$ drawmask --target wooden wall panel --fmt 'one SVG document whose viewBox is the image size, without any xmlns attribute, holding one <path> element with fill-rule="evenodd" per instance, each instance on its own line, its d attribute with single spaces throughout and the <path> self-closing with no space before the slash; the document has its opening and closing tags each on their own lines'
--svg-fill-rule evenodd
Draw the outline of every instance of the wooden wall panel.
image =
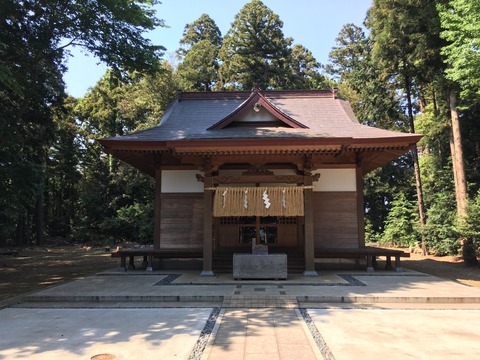
<svg viewBox="0 0 480 360">
<path fill-rule="evenodd" d="M 313 192 L 314 222 L 314 236 L 315 248 L 358 248 L 358 231 L 357 204 L 355 192 Z M 161 249 L 202 249 L 203 243 L 203 193 L 171 194 L 162 194 L 161 203 L 162 220 L 161 225 Z"/>
<path fill-rule="evenodd" d="M 162 194 L 161 201 L 161 212 L 162 216 L 161 227 L 161 238 L 160 249 L 203 249 L 203 193 L 170 193 L 168 194 Z"/>
<path fill-rule="evenodd" d="M 278 244 L 279 246 L 298 247 L 299 243 L 299 238 L 297 233 L 298 229 L 297 224 L 282 224 L 278 225 Z"/>
<path fill-rule="evenodd" d="M 357 199 L 356 192 L 314 192 L 314 207 L 314 240 L 316 249 L 329 248 L 358 248 L 359 244 L 358 233 Z"/>
<path fill-rule="evenodd" d="M 239 226 L 236 224 L 231 225 L 227 225 L 223 224 L 224 225 L 218 225 L 219 227 L 221 226 L 221 232 L 219 229 L 217 232 L 219 239 L 219 247 L 238 247 L 242 244 L 239 243 Z"/>
</svg>

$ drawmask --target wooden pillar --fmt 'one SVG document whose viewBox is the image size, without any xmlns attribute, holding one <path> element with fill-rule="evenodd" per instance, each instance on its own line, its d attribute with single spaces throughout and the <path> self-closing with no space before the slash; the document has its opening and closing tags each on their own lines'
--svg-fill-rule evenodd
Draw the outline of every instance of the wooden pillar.
<svg viewBox="0 0 480 360">
<path fill-rule="evenodd" d="M 162 171 L 159 166 L 155 171 L 155 193 L 154 216 L 154 249 L 159 250 L 161 242 L 161 205 L 162 175 Z"/>
<path fill-rule="evenodd" d="M 304 209 L 305 235 L 305 246 L 305 266 L 304 277 L 313 277 L 318 275 L 315 269 L 314 239 L 313 214 L 313 190 L 311 187 L 313 183 L 312 176 L 311 172 L 305 172 L 304 177 Z"/>
<path fill-rule="evenodd" d="M 213 213 L 212 215 L 213 207 L 213 196 L 214 192 L 212 191 L 213 185 L 213 178 L 211 173 L 205 173 L 204 182 L 204 223 L 203 258 L 203 269 L 200 276 L 215 276 L 212 269 L 213 247 Z"/>
<path fill-rule="evenodd" d="M 359 248 L 365 247 L 365 229 L 364 210 L 363 179 L 363 171 L 362 167 L 359 163 L 356 168 L 356 186 L 357 210 L 358 244 Z"/>
</svg>

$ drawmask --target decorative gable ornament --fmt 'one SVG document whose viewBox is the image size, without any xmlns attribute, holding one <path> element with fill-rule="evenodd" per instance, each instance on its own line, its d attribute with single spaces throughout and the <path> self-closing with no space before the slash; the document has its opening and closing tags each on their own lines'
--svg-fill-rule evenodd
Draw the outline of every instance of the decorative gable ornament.
<svg viewBox="0 0 480 360">
<path fill-rule="evenodd" d="M 284 126 L 290 128 L 295 128 L 308 129 L 308 127 L 294 119 L 278 108 L 259 91 L 255 90 L 251 94 L 239 107 L 222 119 L 207 129 L 208 130 L 220 130 L 227 127 L 233 123 L 241 120 L 253 109 L 254 112 L 258 113 L 263 109 L 275 119 L 280 122 Z"/>
</svg>

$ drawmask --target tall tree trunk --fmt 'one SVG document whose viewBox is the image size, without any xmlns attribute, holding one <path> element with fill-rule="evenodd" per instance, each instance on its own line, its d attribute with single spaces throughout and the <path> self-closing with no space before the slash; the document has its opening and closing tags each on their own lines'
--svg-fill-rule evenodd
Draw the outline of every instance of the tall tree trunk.
<svg viewBox="0 0 480 360">
<path fill-rule="evenodd" d="M 457 95 L 454 90 L 450 90 L 450 102 L 451 124 L 450 144 L 455 187 L 455 191 L 458 221 L 464 221 L 468 214 L 468 203 L 467 186 L 465 172 L 460 125 L 460 121 L 456 105 L 457 103 Z M 472 264 L 478 264 L 475 247 L 471 239 L 467 239 L 461 237 L 460 242 L 463 260 L 467 263 Z"/>
<path fill-rule="evenodd" d="M 36 198 L 35 211 L 35 226 L 36 246 L 44 246 L 44 218 L 43 214 L 44 206 L 44 202 L 43 187 L 42 185 Z"/>
<path fill-rule="evenodd" d="M 455 184 L 455 191 L 457 206 L 457 214 L 460 220 L 464 219 L 467 215 L 467 187 L 465 173 L 460 126 L 460 122 L 456 105 L 457 103 L 457 94 L 451 89 L 450 94 L 451 131 L 450 142 L 450 146 L 452 154 L 452 161 Z"/>
<path fill-rule="evenodd" d="M 419 218 L 421 227 L 425 226 L 426 222 L 426 217 L 424 201 L 423 196 L 423 190 L 421 178 L 420 168 L 418 156 L 418 151 L 416 147 L 412 149 L 412 153 L 414 162 L 414 169 L 416 184 L 417 197 L 417 201 L 419 212 Z M 406 95 L 407 99 L 408 111 L 409 128 L 411 133 L 415 133 L 412 99 L 411 98 L 411 86 L 409 77 L 406 77 L 405 82 Z M 422 252 L 425 256 L 427 254 L 426 241 L 422 232 L 422 237 L 421 244 Z"/>
<path fill-rule="evenodd" d="M 40 126 L 38 130 L 38 162 L 41 168 L 41 172 L 37 184 L 37 190 L 38 192 L 35 199 L 34 221 L 35 231 L 35 238 L 37 246 L 44 246 L 44 201 L 45 181 L 44 181 L 46 169 L 46 158 L 47 156 L 44 149 L 45 145 L 45 127 Z"/>
<path fill-rule="evenodd" d="M 16 230 L 15 237 L 16 235 L 15 244 L 17 246 L 21 246 L 25 245 L 26 241 L 26 216 L 23 212 L 17 216 L 16 226 Z"/>
</svg>

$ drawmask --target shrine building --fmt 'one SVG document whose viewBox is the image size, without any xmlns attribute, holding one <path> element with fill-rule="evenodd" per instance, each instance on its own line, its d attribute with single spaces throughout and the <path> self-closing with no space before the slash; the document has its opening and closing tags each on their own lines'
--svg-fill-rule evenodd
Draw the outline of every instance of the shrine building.
<svg viewBox="0 0 480 360">
<path fill-rule="evenodd" d="M 360 124 L 353 112 L 349 103 L 337 97 L 335 91 L 262 91 L 256 90 L 252 92 L 179 92 L 178 97 L 168 108 L 157 126 L 127 135 L 99 140 L 106 152 L 155 178 L 154 250 L 175 256 L 185 254 L 197 254 L 202 260 L 202 275 L 212 275 L 216 268 L 231 262 L 233 254 L 251 252 L 252 245 L 266 245 L 269 253 L 285 253 L 290 265 L 299 264 L 306 275 L 316 275 L 315 258 L 331 251 L 356 252 L 365 249 L 363 186 L 363 175 L 390 162 L 414 148 L 421 135 L 389 131 Z"/>
</svg>

